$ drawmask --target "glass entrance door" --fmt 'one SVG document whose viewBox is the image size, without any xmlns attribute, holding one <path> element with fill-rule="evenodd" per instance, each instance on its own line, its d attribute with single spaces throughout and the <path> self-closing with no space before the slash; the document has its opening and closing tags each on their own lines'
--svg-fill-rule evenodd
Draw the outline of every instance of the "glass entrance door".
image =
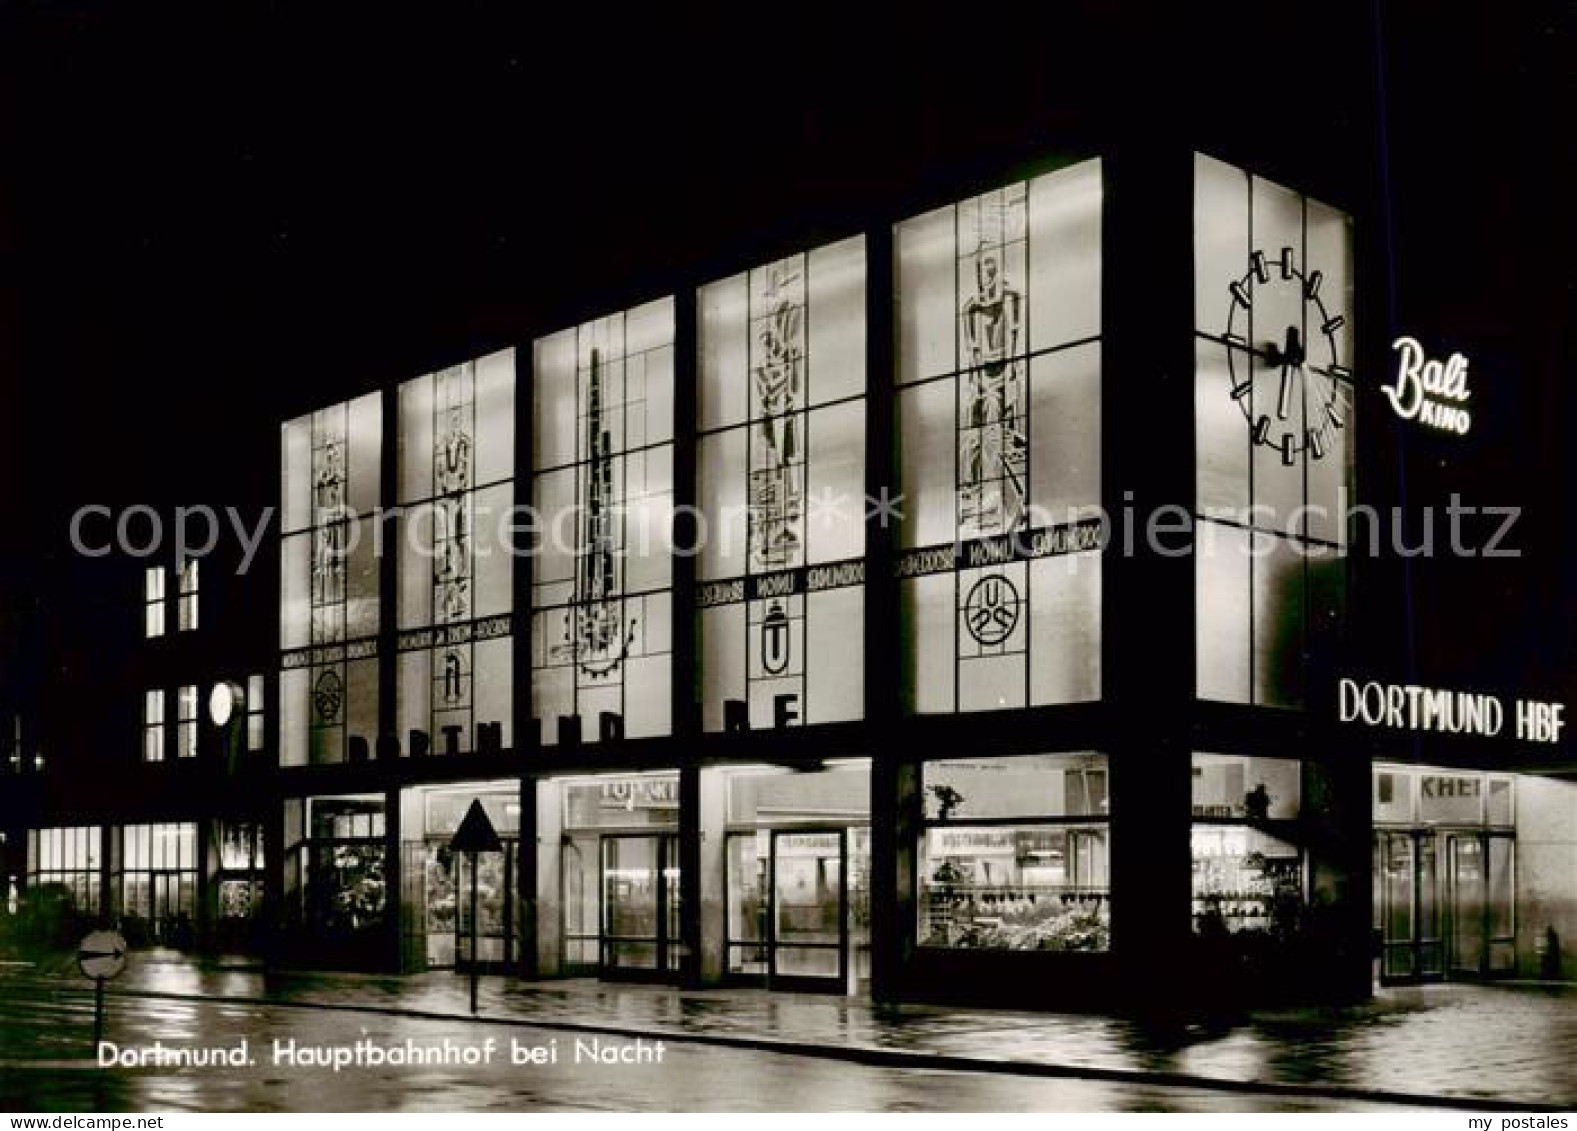
<svg viewBox="0 0 1577 1131">
<path fill-rule="evenodd" d="M 1426 829 L 1405 831 L 1380 831 L 1376 840 L 1376 919 L 1382 935 L 1381 981 L 1425 981 L 1449 976 L 1478 978 L 1511 972 L 1515 965 L 1513 838 L 1508 835 Z"/>
<path fill-rule="evenodd" d="M 852 981 L 869 978 L 869 913 L 868 900 L 869 834 L 866 828 L 801 828 L 734 833 L 728 839 L 727 970 L 734 978 L 764 982 L 770 988 L 848 992 Z"/>
<path fill-rule="evenodd" d="M 1431 831 L 1385 831 L 1377 834 L 1377 907 L 1383 952 L 1381 974 L 1383 981 L 1413 981 L 1438 979 L 1444 975 L 1444 954 L 1440 892 L 1441 882 L 1436 838 Z"/>
<path fill-rule="evenodd" d="M 678 972 L 680 931 L 678 837 L 670 835 L 631 835 L 604 835 L 601 839 L 602 918 L 599 943 L 599 975 L 606 977 L 664 978 Z"/>
<path fill-rule="evenodd" d="M 840 988 L 845 978 L 846 936 L 845 833 L 841 830 L 813 832 L 774 830 L 771 835 L 771 912 L 769 918 L 769 986 L 797 982 L 824 982 Z"/>
<path fill-rule="evenodd" d="M 156 871 L 151 874 L 152 903 L 150 919 L 156 941 L 164 945 L 185 948 L 194 945 L 192 913 L 194 902 L 194 884 L 193 873 L 177 871 Z"/>
<path fill-rule="evenodd" d="M 1381 978 L 1385 981 L 1410 979 L 1416 976 L 1415 930 L 1415 887 L 1416 881 L 1414 839 L 1411 833 L 1380 832 L 1377 836 L 1376 859 L 1376 906 L 1382 940 Z"/>
<path fill-rule="evenodd" d="M 1482 839 L 1476 834 L 1447 836 L 1448 902 L 1450 932 L 1449 967 L 1452 974 L 1478 976 L 1482 974 L 1485 959 L 1484 898 L 1485 882 Z"/>
<path fill-rule="evenodd" d="M 1447 835 L 1448 882 L 1447 897 L 1450 931 L 1449 966 L 1452 975 L 1478 978 L 1510 973 L 1515 967 L 1513 864 L 1514 840 L 1509 836 L 1470 832 Z"/>
</svg>

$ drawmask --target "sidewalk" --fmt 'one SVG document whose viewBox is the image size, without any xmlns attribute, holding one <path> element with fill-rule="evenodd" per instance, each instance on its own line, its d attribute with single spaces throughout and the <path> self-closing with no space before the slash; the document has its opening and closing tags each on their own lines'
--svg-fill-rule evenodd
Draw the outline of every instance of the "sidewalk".
<svg viewBox="0 0 1577 1131">
<path fill-rule="evenodd" d="M 1577 987 L 1450 984 L 1382 990 L 1370 1004 L 1338 1009 L 1288 1009 L 1258 1012 L 1233 1025 L 1161 1027 L 1124 1018 L 910 1005 L 884 1009 L 861 999 L 745 989 L 690 990 L 579 979 L 539 982 L 487 975 L 480 980 L 480 1020 L 780 1050 L 806 1055 L 950 1068 L 1246 1084 L 1352 1094 L 1454 1098 L 1577 1108 Z M 213 968 L 158 953 L 138 956 L 110 994 L 147 994 L 446 1017 L 469 1017 L 468 979 L 450 972 L 392 976 Z M 62 971 L 49 980 L 62 990 L 83 991 L 85 982 Z"/>
</svg>

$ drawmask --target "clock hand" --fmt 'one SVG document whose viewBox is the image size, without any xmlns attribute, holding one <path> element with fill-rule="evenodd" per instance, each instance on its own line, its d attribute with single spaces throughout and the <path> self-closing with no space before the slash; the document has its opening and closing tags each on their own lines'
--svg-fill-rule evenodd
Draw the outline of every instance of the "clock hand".
<svg viewBox="0 0 1577 1131">
<path fill-rule="evenodd" d="M 1294 369 L 1301 370 L 1304 358 L 1298 328 L 1288 326 L 1286 333 L 1286 344 L 1283 350 L 1279 351 L 1281 358 L 1281 380 L 1277 409 L 1278 419 L 1286 420 L 1290 412 Z"/>
</svg>

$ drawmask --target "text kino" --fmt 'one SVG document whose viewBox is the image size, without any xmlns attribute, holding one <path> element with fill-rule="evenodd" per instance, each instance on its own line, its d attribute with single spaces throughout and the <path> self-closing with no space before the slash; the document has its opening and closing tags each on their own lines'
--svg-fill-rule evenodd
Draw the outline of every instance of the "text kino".
<svg viewBox="0 0 1577 1131">
<path fill-rule="evenodd" d="M 1414 337 L 1402 336 L 1392 343 L 1399 355 L 1394 386 L 1381 387 L 1400 419 L 1416 420 L 1425 425 L 1462 435 L 1467 433 L 1471 425 L 1471 414 L 1463 406 L 1472 396 L 1467 384 L 1468 359 L 1460 353 L 1454 353 L 1444 362 L 1427 358 L 1423 347 Z"/>
</svg>

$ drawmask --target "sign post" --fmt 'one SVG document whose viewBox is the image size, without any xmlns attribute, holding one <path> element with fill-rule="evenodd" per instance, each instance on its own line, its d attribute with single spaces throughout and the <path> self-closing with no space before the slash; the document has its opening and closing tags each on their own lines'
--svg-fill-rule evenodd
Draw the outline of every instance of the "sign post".
<svg viewBox="0 0 1577 1131">
<path fill-rule="evenodd" d="M 95 982 L 94 1055 L 103 1041 L 105 1013 L 104 996 L 105 982 L 118 976 L 126 967 L 127 943 L 119 931 L 99 930 L 88 934 L 79 945 L 78 962 L 81 973 Z"/>
<path fill-rule="evenodd" d="M 480 800 L 474 799 L 449 844 L 451 852 L 469 854 L 471 858 L 470 911 L 470 1007 L 473 1014 L 478 1013 L 478 869 L 479 855 L 483 852 L 503 852 L 503 845 Z"/>
</svg>

